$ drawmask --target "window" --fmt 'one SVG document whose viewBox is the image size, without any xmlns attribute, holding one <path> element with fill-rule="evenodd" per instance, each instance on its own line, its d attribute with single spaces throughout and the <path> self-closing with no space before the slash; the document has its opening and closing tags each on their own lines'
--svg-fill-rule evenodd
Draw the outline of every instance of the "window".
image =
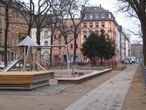
<svg viewBox="0 0 146 110">
<path fill-rule="evenodd" d="M 90 23 L 90 28 L 94 27 L 93 26 L 93 23 L 91 21 Z"/>
<path fill-rule="evenodd" d="M 105 22 L 101 22 L 101 27 L 104 28 L 105 26 Z"/>
<path fill-rule="evenodd" d="M 44 37 L 47 38 L 48 36 L 48 31 L 46 29 L 44 32 Z"/>
<path fill-rule="evenodd" d="M 13 37 L 11 40 L 11 46 L 14 46 L 15 44 Z"/>
<path fill-rule="evenodd" d="M 60 40 L 62 35 L 60 34 L 59 34 L 58 38 L 59 36 L 59 38 Z"/>
<path fill-rule="evenodd" d="M 86 28 L 87 27 L 87 23 L 84 23 L 84 27 Z"/>
<path fill-rule="evenodd" d="M 55 34 L 54 36 L 54 40 L 57 38 Z"/>
<path fill-rule="evenodd" d="M 105 18 L 105 13 L 102 13 L 101 16 L 101 18 Z"/>
<path fill-rule="evenodd" d="M 83 40 L 85 41 L 87 37 L 87 31 L 85 31 L 87 30 L 83 31 Z"/>
<path fill-rule="evenodd" d="M 19 41 L 20 40 L 16 39 L 16 45 L 18 45 Z"/>
<path fill-rule="evenodd" d="M 87 36 L 88 35 L 84 35 L 84 40 L 86 40 Z"/>
<path fill-rule="evenodd" d="M 73 39 L 73 35 L 74 34 L 70 33 L 70 39 Z"/>
<path fill-rule="evenodd" d="M 72 30 L 73 26 L 73 25 L 71 25 L 70 27 Z"/>
<path fill-rule="evenodd" d="M 49 60 L 49 54 L 50 53 L 46 52 L 44 54 L 44 60 L 46 60 L 44 61 Z"/>
<path fill-rule="evenodd" d="M 111 14 L 110 13 L 106 13 L 106 17 L 109 18 L 111 18 Z"/>
<path fill-rule="evenodd" d="M 78 44 L 76 44 L 76 48 L 78 48 Z"/>
<path fill-rule="evenodd" d="M 65 29 L 67 29 L 67 26 L 65 24 Z"/>
<path fill-rule="evenodd" d="M 92 13 L 91 15 L 90 13 L 89 18 L 92 19 L 93 17 Z"/>
<path fill-rule="evenodd" d="M 97 12 L 95 15 L 96 18 L 99 18 L 99 14 Z"/>
<path fill-rule="evenodd" d="M 70 48 L 73 49 L 73 44 L 70 44 Z"/>
<path fill-rule="evenodd" d="M 48 41 L 44 41 L 44 45 L 48 45 Z"/>
<path fill-rule="evenodd" d="M 99 22 L 96 22 L 96 28 L 99 28 Z"/>
</svg>

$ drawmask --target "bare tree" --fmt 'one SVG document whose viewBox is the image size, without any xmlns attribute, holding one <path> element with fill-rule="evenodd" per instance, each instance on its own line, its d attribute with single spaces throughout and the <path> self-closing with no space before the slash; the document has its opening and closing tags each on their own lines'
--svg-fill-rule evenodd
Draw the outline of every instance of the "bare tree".
<svg viewBox="0 0 146 110">
<path fill-rule="evenodd" d="M 36 38 L 37 36 L 37 42 L 40 46 L 40 35 L 42 28 L 44 28 L 45 27 L 48 20 L 49 19 L 50 21 L 49 15 L 48 17 L 48 12 L 52 11 L 51 10 L 52 4 L 53 6 L 53 1 L 51 0 L 43 0 L 45 1 L 39 0 L 38 3 L 38 7 L 36 15 L 37 17 L 35 21 L 35 25 L 37 29 Z"/>
<path fill-rule="evenodd" d="M 34 0 L 29 0 L 29 2 L 28 3 L 20 1 L 21 0 L 16 0 L 16 3 L 15 3 L 17 7 L 14 7 L 18 10 L 16 11 L 19 12 L 21 14 L 25 21 L 28 27 L 27 35 L 28 34 L 30 37 L 32 27 L 33 27 L 35 20 L 37 16 L 35 16 L 35 5 L 33 1 Z"/>
<path fill-rule="evenodd" d="M 9 24 L 9 11 L 12 6 L 12 4 L 13 0 L 1 0 L 0 3 L 2 3 L 4 7 L 5 11 L 5 33 L 4 46 L 4 50 L 5 54 L 4 59 L 5 63 L 4 64 L 6 68 L 7 65 L 7 51 L 8 45 L 7 47 L 8 42 L 8 38 Z"/>
<path fill-rule="evenodd" d="M 53 44 L 53 42 L 57 39 L 53 39 L 53 37 L 57 28 L 57 24 L 59 19 L 58 17 L 58 13 L 53 13 L 53 15 L 49 16 L 52 18 L 50 20 L 52 21 L 48 22 L 49 29 L 51 32 L 51 36 L 50 34 L 51 39 L 50 40 L 52 46 Z M 52 55 L 53 49 L 51 46 L 50 51 L 50 66 L 52 66 L 52 58 L 53 60 Z M 61 37 L 60 35 L 58 39 L 61 39 Z"/>
<path fill-rule="evenodd" d="M 76 55 L 77 43 L 77 39 L 79 31 L 79 28 L 84 17 L 84 8 L 80 7 L 83 5 L 87 5 L 86 4 L 88 0 L 84 0 L 80 1 L 76 0 L 62 0 L 60 4 L 61 11 L 60 14 L 59 28 L 58 28 L 63 36 L 64 38 L 64 40 L 65 44 L 69 44 L 70 42 L 74 40 L 74 55 L 73 60 L 76 61 Z M 68 34 L 71 33 L 73 34 L 73 39 L 68 40 Z M 70 22 L 70 27 L 72 28 L 67 27 L 69 23 L 67 22 Z"/>
<path fill-rule="evenodd" d="M 141 26 L 142 33 L 143 39 L 143 48 L 144 60 L 144 64 L 146 67 L 146 1 L 144 0 L 117 0 L 121 3 L 123 3 L 123 5 L 121 9 L 122 11 L 127 12 L 132 16 L 137 17 L 139 19 Z M 134 12 L 134 14 L 131 13 Z"/>
<path fill-rule="evenodd" d="M 29 2 L 28 3 L 24 2 L 21 2 L 18 0 L 17 3 L 19 9 L 20 9 L 19 11 L 25 20 L 28 26 L 28 35 L 30 35 L 31 31 L 31 30 L 33 26 L 37 28 L 36 38 L 37 40 L 37 42 L 40 46 L 40 35 L 42 28 L 44 28 L 49 20 L 47 19 L 50 19 L 50 16 L 49 16 L 52 6 L 55 5 L 56 2 L 52 1 L 54 0 L 38 0 L 37 2 L 34 0 L 29 0 Z"/>
<path fill-rule="evenodd" d="M 87 5 L 85 4 L 89 1 L 88 0 L 84 0 L 81 2 L 80 2 L 77 0 L 71 0 L 69 3 L 69 11 L 68 9 L 69 16 L 71 19 L 73 26 L 72 24 L 73 28 L 72 30 L 71 30 L 74 36 L 74 53 L 73 60 L 75 63 L 76 59 L 76 55 L 77 43 L 77 39 L 79 32 L 79 28 L 82 22 L 82 20 L 83 20 L 85 15 L 84 14 L 84 9 L 85 11 L 84 5 Z M 76 23 L 76 19 L 77 17 L 81 19 L 77 22 Z"/>
</svg>

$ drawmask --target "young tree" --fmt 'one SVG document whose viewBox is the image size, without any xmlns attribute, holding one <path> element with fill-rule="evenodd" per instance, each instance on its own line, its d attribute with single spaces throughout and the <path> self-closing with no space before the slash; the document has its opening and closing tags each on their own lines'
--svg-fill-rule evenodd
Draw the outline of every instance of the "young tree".
<svg viewBox="0 0 146 110">
<path fill-rule="evenodd" d="M 107 34 L 106 35 L 104 29 L 103 31 L 102 29 L 100 34 L 95 34 L 93 31 L 83 44 L 81 50 L 84 56 L 86 56 L 90 59 L 92 63 L 95 63 L 96 60 L 94 59 L 97 57 L 101 58 L 100 59 L 100 63 L 102 66 L 102 62 L 103 58 L 106 59 L 111 59 L 115 54 L 115 44 L 114 40 L 110 38 Z"/>
<path fill-rule="evenodd" d="M 144 60 L 144 64 L 146 67 L 146 1 L 144 0 L 117 0 L 120 2 L 124 3 L 121 9 L 123 10 L 121 11 L 127 12 L 132 16 L 137 17 L 139 19 L 141 26 L 142 33 L 143 35 L 142 34 L 143 38 L 143 48 Z M 134 15 L 133 13 L 134 11 Z"/>
<path fill-rule="evenodd" d="M 96 36 L 99 36 L 95 33 L 93 31 L 82 45 L 81 50 L 84 56 L 85 56 L 90 59 L 91 63 L 94 64 L 95 64 L 95 60 L 96 62 L 95 58 L 97 57 L 98 52 L 97 51 L 98 37 Z"/>
<path fill-rule="evenodd" d="M 115 41 L 111 38 L 110 37 L 108 34 L 106 34 L 104 30 L 101 30 L 100 34 L 98 36 L 98 41 L 96 42 L 98 42 L 97 46 L 98 56 L 100 59 L 100 63 L 102 66 L 102 62 L 103 58 L 106 60 L 108 60 L 112 58 L 115 54 Z"/>
</svg>

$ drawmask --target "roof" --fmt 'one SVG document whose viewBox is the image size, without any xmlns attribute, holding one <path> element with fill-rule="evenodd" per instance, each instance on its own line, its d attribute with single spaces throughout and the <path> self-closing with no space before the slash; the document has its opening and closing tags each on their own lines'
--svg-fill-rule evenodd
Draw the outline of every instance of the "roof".
<svg viewBox="0 0 146 110">
<path fill-rule="evenodd" d="M 85 7 L 85 12 L 109 12 L 109 11 L 100 6 L 88 6 L 90 7 Z"/>
<path fill-rule="evenodd" d="M 33 41 L 28 35 L 27 37 L 20 42 L 17 46 L 38 46 L 38 44 Z"/>
</svg>

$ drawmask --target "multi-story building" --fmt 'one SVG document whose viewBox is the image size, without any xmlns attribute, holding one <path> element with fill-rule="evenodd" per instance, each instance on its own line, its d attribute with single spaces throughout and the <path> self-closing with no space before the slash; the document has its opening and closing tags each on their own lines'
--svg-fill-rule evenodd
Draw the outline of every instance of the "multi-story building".
<svg viewBox="0 0 146 110">
<path fill-rule="evenodd" d="M 9 22 L 8 37 L 7 43 L 8 47 L 8 52 L 7 50 L 8 56 L 8 60 L 10 61 L 16 58 L 17 56 L 17 52 L 18 54 L 19 48 L 18 49 L 17 45 L 22 38 L 27 32 L 27 26 L 24 19 L 23 18 L 15 9 L 9 8 Z M 4 61 L 4 47 L 5 31 L 5 22 L 6 24 L 5 17 L 5 8 L 4 4 L 0 3 L 0 61 Z"/>
<path fill-rule="evenodd" d="M 40 37 L 40 45 L 44 46 L 48 46 L 50 45 L 51 37 L 51 32 L 49 28 L 43 28 L 40 35 L 41 39 Z M 41 63 L 44 64 L 48 64 L 49 61 L 50 51 L 49 47 L 47 48 L 41 48 L 41 60 L 42 58 Z M 37 42 L 36 37 L 36 33 L 37 31 L 35 27 L 31 29 L 31 37 L 34 42 Z"/>
<path fill-rule="evenodd" d="M 107 32 L 109 36 L 116 41 L 116 31 L 117 23 L 113 15 L 110 11 L 104 9 L 103 7 L 99 6 L 92 6 L 90 7 L 83 7 L 84 11 L 84 16 L 85 16 L 81 25 L 81 42 L 82 44 L 89 35 L 91 31 L 92 33 L 92 31 L 97 33 L 100 32 L 101 29 L 104 29 L 106 34 Z M 116 61 L 116 57 L 117 56 L 113 57 L 113 61 Z"/>
<path fill-rule="evenodd" d="M 55 47 L 51 48 L 54 50 L 52 52 L 54 53 L 52 55 L 53 63 L 58 64 L 56 63 L 64 62 L 64 57 L 66 54 L 66 49 L 65 51 L 64 47 L 59 47 L 60 46 L 66 45 L 66 44 L 68 45 L 69 61 L 73 62 L 74 46 L 74 28 L 73 21 L 70 19 L 65 19 L 63 20 L 64 24 L 64 28 L 62 28 L 62 25 L 58 24 L 57 23 L 57 28 L 54 30 L 50 31 L 52 30 L 50 28 L 46 28 L 42 29 L 41 36 L 41 41 L 40 39 L 41 44 L 39 45 L 44 45 L 48 46 L 51 45 L 50 39 L 51 41 L 51 38 L 52 37 L 53 44 L 52 45 L 58 45 L 58 47 Z M 77 35 L 76 50 L 76 61 L 81 61 L 80 56 L 81 56 L 81 52 L 80 49 L 81 45 L 80 28 L 80 24 L 79 27 L 77 31 L 76 30 Z M 41 49 L 41 53 L 42 59 L 43 57 L 45 61 L 45 57 L 46 59 L 48 54 L 48 58 L 49 60 L 50 51 L 49 47 L 48 49 Z M 31 36 L 34 41 L 36 41 L 36 30 L 37 32 L 36 28 L 33 28 L 31 31 Z M 74 19 L 75 24 L 78 25 L 80 21 L 80 19 Z M 54 31 L 54 32 L 52 36 L 51 35 L 52 33 L 52 31 Z M 65 44 L 65 40 L 66 38 L 66 42 Z"/>
<path fill-rule="evenodd" d="M 127 55 L 130 55 L 126 52 L 129 52 L 129 48 L 128 51 L 126 50 L 129 45 L 128 43 L 129 43 L 127 35 L 123 32 L 121 27 L 119 26 L 114 17 L 112 13 L 100 6 L 96 6 L 86 7 L 83 6 L 84 14 L 84 18 L 83 20 L 79 18 L 74 19 L 76 25 L 81 24 L 80 25 L 78 29 L 77 32 L 78 33 L 76 47 L 77 47 L 76 56 L 76 61 L 83 61 L 87 60 L 87 58 L 83 56 L 80 50 L 80 48 L 83 42 L 84 42 L 91 32 L 96 32 L 96 33 L 100 32 L 101 29 L 104 29 L 106 33 L 110 36 L 110 38 L 114 39 L 117 47 L 115 53 L 117 54 L 112 58 L 112 62 L 114 63 L 116 62 L 120 62 L 124 59 L 125 59 Z M 69 60 L 72 61 L 73 61 L 74 48 L 74 33 L 73 29 L 74 29 L 73 23 L 71 19 L 64 19 L 65 22 L 64 27 L 65 27 L 62 33 L 61 30 L 62 26 L 59 27 L 59 29 L 57 28 L 54 33 L 53 36 L 51 36 L 53 39 L 53 45 L 65 45 L 65 39 L 63 33 L 67 34 L 66 35 L 66 39 L 68 47 L 69 56 Z M 54 62 L 58 62 L 63 61 L 65 52 L 64 48 L 59 48 L 57 47 L 53 49 L 53 60 Z M 44 45 L 46 41 L 45 38 L 42 33 L 41 40 L 42 41 L 41 45 Z M 34 32 L 35 34 L 35 29 L 33 29 L 32 34 L 32 37 L 36 37 L 33 34 Z M 49 36 L 51 33 L 51 32 L 48 28 L 46 34 L 47 32 Z M 50 45 L 50 43 L 48 40 L 46 44 Z M 82 23 L 80 24 L 79 22 L 80 22 Z M 46 39 L 49 40 L 51 39 Z"/>
<path fill-rule="evenodd" d="M 118 45 L 119 62 L 125 61 L 126 59 L 126 57 L 130 57 L 131 56 L 130 53 L 131 53 L 130 48 L 130 37 L 129 39 L 130 36 L 123 32 L 123 31 L 122 27 L 118 25 L 117 28 L 118 29 L 117 33 L 118 37 L 117 35 L 118 42 L 117 46 Z"/>
<path fill-rule="evenodd" d="M 131 44 L 131 57 L 135 57 L 136 61 L 137 62 L 138 62 L 142 61 L 143 51 L 143 44 Z"/>
</svg>

